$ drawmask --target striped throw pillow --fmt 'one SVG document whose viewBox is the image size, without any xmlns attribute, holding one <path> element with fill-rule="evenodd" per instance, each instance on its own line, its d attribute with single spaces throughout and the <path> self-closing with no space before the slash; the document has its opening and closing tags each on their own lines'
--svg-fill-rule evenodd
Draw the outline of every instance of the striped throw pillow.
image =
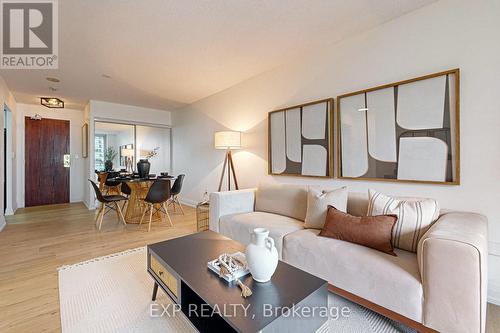
<svg viewBox="0 0 500 333">
<path fill-rule="evenodd" d="M 372 216 L 393 214 L 399 217 L 393 229 L 392 240 L 393 247 L 416 253 L 419 240 L 439 216 L 439 206 L 437 201 L 433 199 L 401 198 L 387 196 L 379 192 L 370 189 L 367 215 Z"/>
</svg>

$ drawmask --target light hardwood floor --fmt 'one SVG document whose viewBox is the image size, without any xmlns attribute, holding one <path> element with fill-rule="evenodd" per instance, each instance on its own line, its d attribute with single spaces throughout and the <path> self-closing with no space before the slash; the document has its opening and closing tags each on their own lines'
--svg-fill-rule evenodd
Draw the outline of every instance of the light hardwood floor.
<svg viewBox="0 0 500 333">
<path fill-rule="evenodd" d="M 174 227 L 170 227 L 164 223 L 154 222 L 151 232 L 147 233 L 147 225 L 129 225 L 125 227 L 117 221 L 115 213 L 106 215 L 101 232 L 97 231 L 94 225 L 94 211 L 90 211 L 82 204 L 57 205 L 23 209 L 19 209 L 15 216 L 7 217 L 7 225 L 0 235 L 0 333 L 49 332 L 60 332 L 60 326 L 57 272 L 56 268 L 62 266 L 148 244 L 193 233 L 196 229 L 195 212 L 193 208 L 185 207 L 185 215 L 171 214 Z M 489 304 L 488 309 L 487 333 L 500 332 L 500 307 Z"/>
<path fill-rule="evenodd" d="M 196 232 L 195 210 L 185 206 L 185 216 L 178 213 L 170 213 L 174 227 L 169 227 L 166 223 L 153 222 L 151 232 L 147 233 L 147 223 L 140 226 L 133 224 L 125 226 L 117 220 L 116 214 L 112 212 L 106 215 L 100 233 L 94 226 L 94 211 L 89 211 L 82 203 L 76 203 L 23 209 L 19 209 L 14 216 L 7 217 L 7 225 L 0 235 L 0 333 L 13 332 L 17 333 L 32 332 L 59 332 L 60 328 L 57 267 L 101 256 Z"/>
</svg>

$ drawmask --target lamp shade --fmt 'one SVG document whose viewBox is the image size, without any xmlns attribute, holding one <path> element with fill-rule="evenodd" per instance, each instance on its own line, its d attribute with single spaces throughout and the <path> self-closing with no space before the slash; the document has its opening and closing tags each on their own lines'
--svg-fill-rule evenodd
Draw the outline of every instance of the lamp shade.
<svg viewBox="0 0 500 333">
<path fill-rule="evenodd" d="M 134 149 L 124 148 L 122 148 L 121 151 L 121 155 L 125 157 L 133 157 L 134 155 Z"/>
<path fill-rule="evenodd" d="M 237 149 L 241 148 L 241 132 L 233 131 L 221 131 L 215 133 L 214 137 L 215 149 Z"/>
</svg>

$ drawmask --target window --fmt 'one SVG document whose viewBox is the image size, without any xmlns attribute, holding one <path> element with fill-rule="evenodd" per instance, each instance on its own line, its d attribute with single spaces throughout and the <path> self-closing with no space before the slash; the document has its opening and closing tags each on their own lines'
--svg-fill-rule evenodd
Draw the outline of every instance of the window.
<svg viewBox="0 0 500 333">
<path fill-rule="evenodd" d="M 95 170 L 101 171 L 104 170 L 104 158 L 106 147 L 106 135 L 96 134 L 95 137 Z"/>
</svg>

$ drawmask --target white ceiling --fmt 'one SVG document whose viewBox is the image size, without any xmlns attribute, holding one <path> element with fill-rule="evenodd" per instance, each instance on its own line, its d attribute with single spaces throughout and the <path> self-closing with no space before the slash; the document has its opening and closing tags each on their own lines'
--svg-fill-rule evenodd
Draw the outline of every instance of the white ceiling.
<svg viewBox="0 0 500 333">
<path fill-rule="evenodd" d="M 371 28 L 435 1 L 431 0 L 284 0 L 147 0 L 59 0 L 59 70 L 1 70 L 0 74 L 12 90 L 18 102 L 38 104 L 38 96 L 54 95 L 65 100 L 67 107 L 81 108 L 91 99 L 169 110 L 198 100 L 225 89 L 255 75 L 272 69 L 291 59 L 359 32 Z M 54 84 L 44 79 L 49 76 L 59 78 L 62 83 Z M 59 89 L 54 94 L 49 91 L 49 85 Z M 102 74 L 111 75 L 111 79 L 103 78 Z"/>
</svg>

